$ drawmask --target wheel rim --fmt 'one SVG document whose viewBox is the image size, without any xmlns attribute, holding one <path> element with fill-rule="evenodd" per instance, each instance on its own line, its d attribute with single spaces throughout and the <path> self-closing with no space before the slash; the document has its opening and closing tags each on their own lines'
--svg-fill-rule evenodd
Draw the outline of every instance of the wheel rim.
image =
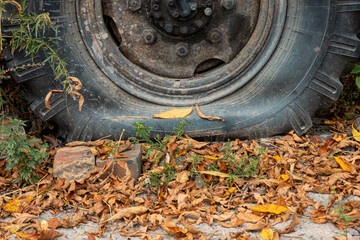
<svg viewBox="0 0 360 240">
<path fill-rule="evenodd" d="M 109 0 L 97 1 L 77 1 L 78 21 L 83 39 L 94 60 L 106 75 L 120 87 L 129 93 L 142 99 L 162 105 L 184 106 L 196 103 L 202 104 L 214 101 L 230 94 L 240 88 L 254 77 L 264 66 L 276 47 L 281 35 L 286 13 L 286 1 L 245 0 L 233 2 L 229 0 L 217 1 L 174 1 L 170 9 L 168 0 L 145 0 L 114 1 Z M 250 22 L 245 29 L 237 26 L 244 21 Z M 185 3 L 189 5 L 190 13 L 179 6 Z M 179 13 L 180 18 L 171 16 L 176 9 Z M 159 12 L 165 16 L 161 18 L 155 15 Z M 199 21 L 203 21 L 201 27 L 196 27 Z M 248 18 L 244 17 L 243 11 L 248 12 Z M 197 4 L 196 8 L 190 4 Z M 196 52 L 199 48 L 204 50 Z"/>
</svg>

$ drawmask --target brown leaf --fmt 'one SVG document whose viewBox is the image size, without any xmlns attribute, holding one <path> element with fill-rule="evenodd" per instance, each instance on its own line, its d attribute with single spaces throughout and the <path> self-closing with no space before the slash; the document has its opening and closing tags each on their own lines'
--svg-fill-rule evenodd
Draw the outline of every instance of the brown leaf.
<svg viewBox="0 0 360 240">
<path fill-rule="evenodd" d="M 55 239 L 64 235 L 54 230 L 50 229 L 48 230 L 44 230 L 40 231 L 39 236 L 37 240 L 48 240 Z"/>
<path fill-rule="evenodd" d="M 51 229 L 55 229 L 61 226 L 62 224 L 60 220 L 56 217 L 48 220 L 47 219 L 48 225 Z"/>
<path fill-rule="evenodd" d="M 46 108 L 51 109 L 50 103 L 50 99 L 53 94 L 65 93 L 64 92 L 63 90 L 52 90 L 46 95 L 45 100 L 45 104 Z"/>
<path fill-rule="evenodd" d="M 70 75 L 69 79 L 77 85 L 74 85 L 76 86 L 72 85 L 73 89 L 77 91 L 81 89 L 82 89 L 82 83 L 78 78 L 74 77 L 71 77 Z"/>
<path fill-rule="evenodd" d="M 83 95 L 77 92 L 72 92 L 72 94 L 73 96 L 78 98 L 79 100 L 79 107 L 78 111 L 81 112 L 84 102 L 85 101 Z"/>
<path fill-rule="evenodd" d="M 300 220 L 298 218 L 297 213 L 294 213 L 293 216 L 292 220 L 289 226 L 285 229 L 280 232 L 281 234 L 293 232 L 296 230 L 294 229 L 295 227 L 296 226 L 300 224 Z"/>
<path fill-rule="evenodd" d="M 92 235 L 90 233 L 86 232 L 86 234 L 88 238 L 88 240 L 96 240 L 96 238 Z"/>
<path fill-rule="evenodd" d="M 218 120 L 222 120 L 220 121 L 224 122 L 226 121 L 222 118 L 215 116 L 207 116 L 201 112 L 199 107 L 197 103 L 195 103 L 195 105 L 198 116 L 204 119 L 211 120 L 209 121 Z"/>
<path fill-rule="evenodd" d="M 267 226 L 266 221 L 262 220 L 263 221 L 260 221 L 254 224 L 249 225 L 245 230 L 250 231 L 255 231 L 260 230 L 266 227 Z"/>
<path fill-rule="evenodd" d="M 106 221 L 118 220 L 124 218 L 130 218 L 136 215 L 139 215 L 144 213 L 148 211 L 149 210 L 147 207 L 141 206 L 137 206 L 135 207 L 131 207 L 123 209 L 122 209 L 117 213 L 109 219 Z"/>
</svg>

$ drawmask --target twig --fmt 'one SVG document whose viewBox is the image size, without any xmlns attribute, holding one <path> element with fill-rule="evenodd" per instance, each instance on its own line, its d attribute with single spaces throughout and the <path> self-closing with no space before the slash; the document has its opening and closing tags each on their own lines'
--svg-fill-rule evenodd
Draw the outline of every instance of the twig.
<svg viewBox="0 0 360 240">
<path fill-rule="evenodd" d="M 74 240 L 78 240 L 80 236 L 81 236 L 86 232 L 84 231 Z"/>
<path fill-rule="evenodd" d="M 148 117 L 131 116 L 122 116 L 120 117 L 111 117 L 101 118 L 101 120 L 105 120 L 118 119 L 148 119 Z"/>
</svg>

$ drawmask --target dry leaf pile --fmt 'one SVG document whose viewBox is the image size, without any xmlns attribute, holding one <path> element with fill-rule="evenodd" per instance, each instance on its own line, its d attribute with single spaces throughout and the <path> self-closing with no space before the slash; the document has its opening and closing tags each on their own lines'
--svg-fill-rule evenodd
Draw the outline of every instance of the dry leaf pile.
<svg viewBox="0 0 360 240">
<path fill-rule="evenodd" d="M 57 180 L 50 173 L 43 172 L 43 178 L 37 184 L 13 191 L 6 192 L 16 174 L 4 171 L 5 160 L 0 160 L 0 191 L 4 192 L 0 197 L 0 219 L 12 216 L 8 222 L 0 222 L 0 235 L 7 239 L 12 233 L 26 239 L 54 239 L 60 235 L 55 229 L 60 228 L 69 228 L 91 221 L 99 224 L 99 231 L 86 233 L 90 240 L 106 231 L 106 226 L 122 220 L 118 229 L 125 237 L 139 236 L 143 239 L 188 239 L 208 239 L 212 234 L 199 231 L 195 226 L 202 223 L 208 224 L 217 223 L 224 227 L 236 228 L 240 230 L 227 237 L 217 236 L 217 239 L 253 239 L 246 234 L 252 231 L 260 231 L 260 237 L 264 239 L 279 239 L 280 235 L 296 231 L 296 227 L 303 217 L 309 217 L 314 222 L 320 224 L 331 221 L 341 229 L 345 227 L 344 219 L 339 220 L 339 214 L 336 210 L 337 203 L 341 202 L 344 212 L 353 219 L 347 225 L 353 227 L 360 225 L 360 201 L 343 201 L 349 195 L 360 196 L 360 143 L 343 134 L 334 134 L 332 138 L 322 140 L 315 136 L 299 137 L 291 131 L 287 136 L 264 143 L 237 140 L 230 142 L 231 152 L 221 143 L 211 144 L 194 140 L 185 135 L 181 138 L 173 137 L 167 141 L 165 150 L 148 151 L 150 147 L 145 145 L 143 149 L 143 174 L 137 182 L 129 176 L 119 178 L 111 175 L 104 179 L 99 178 L 110 166 L 90 172 L 83 181 L 70 183 L 63 179 Z M 250 158 L 259 160 L 255 175 L 243 176 L 236 176 L 236 165 Z M 46 209 L 55 214 L 69 207 L 74 208 L 76 215 L 61 219 L 55 218 L 40 222 L 35 218 Z M 329 194 L 329 204 L 325 206 L 306 196 L 308 192 Z M 164 236 L 150 234 L 158 228 L 162 228 L 168 235 Z M 291 223 L 285 228 L 277 229 L 276 224 L 287 221 Z M 263 156 L 258 149 L 262 147 L 267 148 Z M 244 169 L 249 168 L 251 161 L 241 166 Z M 98 153 L 103 148 L 99 144 L 96 148 Z M 310 214 L 304 210 L 312 206 Z"/>
</svg>

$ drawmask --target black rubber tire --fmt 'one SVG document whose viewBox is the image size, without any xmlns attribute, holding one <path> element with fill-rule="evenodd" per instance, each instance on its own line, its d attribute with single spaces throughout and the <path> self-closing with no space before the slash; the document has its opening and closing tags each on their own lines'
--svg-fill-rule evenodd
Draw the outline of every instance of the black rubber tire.
<svg viewBox="0 0 360 240">
<path fill-rule="evenodd" d="M 351 1 L 335 0 L 279 0 L 287 4 L 286 20 L 279 43 L 270 58 L 252 80 L 235 92 L 223 98 L 201 106 L 202 111 L 208 116 L 218 116 L 225 119 L 225 123 L 218 121 L 210 121 L 199 118 L 194 112 L 185 119 L 192 123 L 187 129 L 188 135 L 197 137 L 212 136 L 219 136 L 223 138 L 255 138 L 280 134 L 294 129 L 300 135 L 305 133 L 312 125 L 311 117 L 317 111 L 329 107 L 340 95 L 342 88 L 339 78 L 346 64 L 357 59 L 360 54 L 360 2 L 356 0 Z M 57 40 L 59 50 L 69 63 L 71 74 L 82 80 L 84 86 L 81 92 L 86 99 L 82 112 L 78 112 L 77 102 L 62 95 L 55 95 L 51 100 L 52 109 L 46 109 L 44 102 L 45 95 L 52 89 L 61 89 L 60 83 L 55 82 L 50 66 L 36 67 L 14 74 L 14 79 L 25 86 L 27 90 L 27 97 L 32 109 L 42 120 L 54 122 L 60 126 L 61 133 L 68 140 L 91 140 L 110 135 L 114 138 L 118 138 L 124 128 L 126 137 L 134 134 L 132 124 L 140 119 L 102 119 L 120 116 L 135 116 L 148 117 L 147 124 L 154 126 L 153 135 L 172 132 L 174 126 L 179 123 L 179 119 L 165 120 L 152 118 L 152 114 L 174 108 L 145 101 L 126 92 L 120 88 L 105 75 L 88 52 L 81 36 L 77 22 L 75 0 L 29 0 L 29 10 L 39 13 L 48 11 L 58 30 Z M 24 57 L 24 53 L 18 52 L 13 56 L 8 52 L 4 52 L 10 68 L 31 62 L 30 58 Z M 47 57 L 43 54 L 34 58 L 35 62 L 42 62 Z"/>
</svg>

